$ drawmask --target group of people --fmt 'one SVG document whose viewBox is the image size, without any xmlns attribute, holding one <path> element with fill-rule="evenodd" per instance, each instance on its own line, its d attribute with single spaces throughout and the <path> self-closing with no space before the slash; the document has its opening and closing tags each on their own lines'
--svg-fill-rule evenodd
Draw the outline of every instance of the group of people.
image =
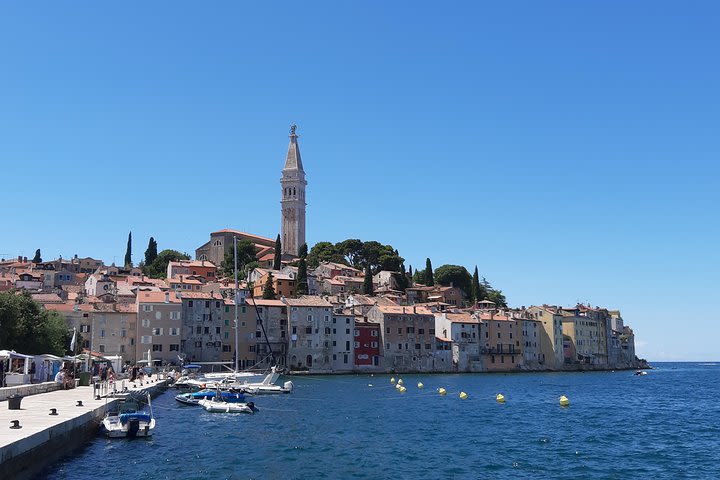
<svg viewBox="0 0 720 480">
<path fill-rule="evenodd" d="M 69 389 L 75 387 L 75 380 L 73 372 L 69 369 L 64 367 L 59 370 L 54 379 L 56 383 L 60 384 L 63 389 Z"/>
</svg>

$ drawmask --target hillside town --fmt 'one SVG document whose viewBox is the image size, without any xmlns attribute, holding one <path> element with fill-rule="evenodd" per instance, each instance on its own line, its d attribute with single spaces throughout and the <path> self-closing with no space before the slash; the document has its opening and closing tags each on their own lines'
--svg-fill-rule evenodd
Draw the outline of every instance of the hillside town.
<svg viewBox="0 0 720 480">
<path fill-rule="evenodd" d="M 22 256 L 0 261 L 0 291 L 27 294 L 48 312 L 56 312 L 80 338 L 79 347 L 95 356 L 121 356 L 125 363 L 144 361 L 159 365 L 178 365 L 184 362 L 232 365 L 236 355 L 241 369 L 264 368 L 274 363 L 290 371 L 322 373 L 377 372 L 490 372 L 638 368 L 633 330 L 627 326 L 618 310 L 581 304 L 570 306 L 538 305 L 509 308 L 497 296 L 481 295 L 476 281 L 471 289 L 450 283 L 434 282 L 430 262 L 421 276 L 406 273 L 398 253 L 390 248 L 385 260 L 366 260 L 364 269 L 341 257 L 323 258 L 311 250 L 309 259 L 305 239 L 306 191 L 307 181 L 293 124 L 281 182 L 281 232 L 276 240 L 227 228 L 210 233 L 209 239 L 195 250 L 195 259 L 175 258 L 150 271 L 158 263 L 156 250 L 141 266 L 132 264 L 130 237 L 124 266 L 107 265 L 100 259 L 76 256 L 43 261 L 39 249 L 33 259 Z M 250 249 L 251 261 L 246 262 L 236 289 L 232 266 L 236 241 Z"/>
</svg>

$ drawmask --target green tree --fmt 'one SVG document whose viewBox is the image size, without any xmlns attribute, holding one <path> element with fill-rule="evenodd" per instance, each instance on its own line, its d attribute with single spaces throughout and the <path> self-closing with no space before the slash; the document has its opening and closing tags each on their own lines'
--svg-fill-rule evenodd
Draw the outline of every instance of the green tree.
<svg viewBox="0 0 720 480">
<path fill-rule="evenodd" d="M 157 258 L 158 254 L 157 247 L 157 243 L 152 236 L 149 240 L 148 246 L 145 252 L 145 256 L 144 265 L 148 265 L 152 264 L 155 259 Z"/>
<path fill-rule="evenodd" d="M 397 287 L 398 290 L 403 291 L 409 286 L 409 279 L 407 274 L 405 271 L 404 264 L 401 264 L 400 271 L 395 276 Z"/>
<path fill-rule="evenodd" d="M 347 239 L 335 245 L 337 251 L 344 256 L 345 263 L 355 268 L 363 268 L 362 262 L 364 258 L 364 245 L 362 241 L 358 239 Z"/>
<path fill-rule="evenodd" d="M 42 263 L 41 252 L 40 248 L 39 250 L 38 248 L 35 253 L 35 255 L 32 260 L 32 264 L 33 263 L 37 264 Z"/>
<path fill-rule="evenodd" d="M 476 265 L 473 273 L 471 289 L 472 293 L 472 302 L 474 303 L 485 300 L 486 295 L 484 287 L 480 285 L 478 269 Z"/>
<path fill-rule="evenodd" d="M 507 308 L 506 298 L 505 297 L 501 290 L 490 290 L 487 294 L 487 299 L 495 303 L 496 307 Z"/>
<path fill-rule="evenodd" d="M 128 268 L 132 267 L 132 234 L 133 233 L 129 232 L 127 243 L 126 251 L 124 261 L 124 265 L 127 269 Z"/>
<path fill-rule="evenodd" d="M 249 270 L 249 265 L 256 261 L 256 253 L 254 244 L 248 240 L 240 240 L 237 242 L 238 266 L 238 270 L 239 278 L 244 278 Z M 234 278 L 234 248 L 232 248 L 226 252 L 220 266 L 220 271 L 221 275 L 227 278 Z"/>
<path fill-rule="evenodd" d="M 307 244 L 303 244 L 299 249 L 299 253 L 300 259 L 298 265 L 298 272 L 296 282 L 296 295 L 299 296 L 308 294 L 309 289 L 308 285 L 307 272 L 307 263 L 306 258 L 308 253 Z"/>
<path fill-rule="evenodd" d="M 315 269 L 320 263 L 325 261 L 341 263 L 345 262 L 343 255 L 336 249 L 335 245 L 330 242 L 317 242 L 310 250 L 307 259 L 308 266 Z"/>
<path fill-rule="evenodd" d="M 273 282 L 273 277 L 272 273 L 269 273 L 264 286 L 262 298 L 265 299 L 276 299 L 276 293 L 274 289 Z"/>
<path fill-rule="evenodd" d="M 472 290 L 471 284 L 472 282 L 471 276 L 465 267 L 456 265 L 443 265 L 434 271 L 434 279 L 439 285 L 447 286 L 452 285 L 461 289 L 465 295 L 465 296 L 470 297 Z"/>
<path fill-rule="evenodd" d="M 167 269 L 168 263 L 172 261 L 188 260 L 191 258 L 186 254 L 175 250 L 167 249 L 160 252 L 155 260 L 149 265 L 145 265 L 145 274 L 153 278 L 166 278 Z"/>
<path fill-rule="evenodd" d="M 426 260 L 425 278 L 425 282 L 424 282 L 426 286 L 434 286 L 435 283 L 434 280 L 432 265 L 431 261 L 428 257 Z"/>
<path fill-rule="evenodd" d="M 412 277 L 414 285 L 415 284 L 420 284 L 424 285 L 426 280 L 425 277 L 425 270 L 416 270 Z"/>
<path fill-rule="evenodd" d="M 364 295 L 374 295 L 373 284 L 373 278 L 371 270 L 370 265 L 366 265 L 365 270 L 364 279 L 362 291 Z"/>
<path fill-rule="evenodd" d="M 0 296 L 0 344 L 5 348 L 28 354 L 40 354 L 47 353 L 59 356 L 65 355 L 69 347 L 71 333 L 63 319 L 55 312 L 49 312 L 43 309 L 38 303 L 34 302 L 28 293 L 2 292 Z"/>
<path fill-rule="evenodd" d="M 282 268 L 282 264 L 281 260 L 282 256 L 282 248 L 280 236 L 278 233 L 275 244 L 273 267 L 274 270 L 279 270 Z"/>
</svg>

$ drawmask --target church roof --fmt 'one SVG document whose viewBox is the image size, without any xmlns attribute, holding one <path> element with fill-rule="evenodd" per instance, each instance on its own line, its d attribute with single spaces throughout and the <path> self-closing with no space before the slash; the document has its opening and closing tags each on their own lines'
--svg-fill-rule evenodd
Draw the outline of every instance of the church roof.
<svg viewBox="0 0 720 480">
<path fill-rule="evenodd" d="M 297 141 L 297 136 L 295 132 L 295 125 L 291 126 L 290 140 L 285 165 L 283 170 L 298 170 L 304 173 L 299 147 Z"/>
</svg>

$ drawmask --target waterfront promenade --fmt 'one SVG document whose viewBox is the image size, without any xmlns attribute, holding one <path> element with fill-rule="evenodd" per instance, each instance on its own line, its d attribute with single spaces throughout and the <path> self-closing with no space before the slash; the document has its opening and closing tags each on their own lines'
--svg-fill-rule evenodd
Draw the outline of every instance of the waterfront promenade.
<svg viewBox="0 0 720 480">
<path fill-rule="evenodd" d="M 17 479 L 30 478 L 40 469 L 84 444 L 87 439 L 97 433 L 97 427 L 108 409 L 112 409 L 121 398 L 132 394 L 141 395 L 145 392 L 155 395 L 168 383 L 165 378 L 154 375 L 142 385 L 138 382 L 132 383 L 126 380 L 127 391 L 113 396 L 111 391 L 106 397 L 95 398 L 98 393 L 106 393 L 87 386 L 66 390 L 59 390 L 27 396 L 22 399 L 20 410 L 8 410 L 8 401 L 0 401 L 0 478 L 12 478 Z M 20 428 L 11 428 L 14 421 L 19 421 Z M 118 384 L 119 391 L 124 386 L 121 380 Z M 56 409 L 56 415 L 51 415 L 51 409 Z"/>
</svg>

